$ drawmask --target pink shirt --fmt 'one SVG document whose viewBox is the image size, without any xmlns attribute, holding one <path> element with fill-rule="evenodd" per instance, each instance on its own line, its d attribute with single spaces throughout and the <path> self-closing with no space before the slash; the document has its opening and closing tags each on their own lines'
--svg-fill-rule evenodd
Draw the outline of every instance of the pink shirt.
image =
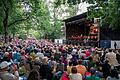
<svg viewBox="0 0 120 80">
<path fill-rule="evenodd" d="M 85 52 L 87 58 L 88 57 L 90 56 L 90 52 L 88 51 Z"/>
</svg>

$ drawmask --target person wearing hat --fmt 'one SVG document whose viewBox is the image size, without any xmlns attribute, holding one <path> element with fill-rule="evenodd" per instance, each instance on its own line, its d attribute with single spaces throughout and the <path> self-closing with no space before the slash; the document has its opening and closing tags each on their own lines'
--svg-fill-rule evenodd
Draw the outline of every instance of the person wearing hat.
<svg viewBox="0 0 120 80">
<path fill-rule="evenodd" d="M 3 61 L 0 65 L 0 70 L 1 68 L 0 73 L 0 78 L 3 80 L 19 80 L 19 75 L 17 70 L 17 66 L 14 64 L 13 63 L 12 67 L 14 74 L 10 73 L 9 70 L 10 66 L 9 68 L 10 64 L 6 61 Z"/>
</svg>

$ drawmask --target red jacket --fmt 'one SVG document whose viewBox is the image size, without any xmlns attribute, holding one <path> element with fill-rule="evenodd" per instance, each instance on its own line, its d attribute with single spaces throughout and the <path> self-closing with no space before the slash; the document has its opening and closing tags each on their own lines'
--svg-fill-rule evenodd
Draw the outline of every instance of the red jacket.
<svg viewBox="0 0 120 80">
<path fill-rule="evenodd" d="M 67 73 L 63 73 L 63 75 L 62 75 L 60 80 L 69 80 L 68 74 Z"/>
</svg>

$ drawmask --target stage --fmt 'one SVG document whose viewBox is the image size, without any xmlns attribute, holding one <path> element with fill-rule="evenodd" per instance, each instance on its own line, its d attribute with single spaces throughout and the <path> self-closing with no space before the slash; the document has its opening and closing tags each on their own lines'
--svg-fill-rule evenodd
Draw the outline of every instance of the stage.
<svg viewBox="0 0 120 80">
<path fill-rule="evenodd" d="M 79 15 L 69 18 L 65 20 L 64 19 L 65 25 L 65 36 L 66 40 L 65 43 L 67 44 L 71 44 L 85 46 L 98 46 L 98 36 L 99 38 L 98 31 L 99 33 L 98 28 L 99 30 L 98 26 L 95 26 L 93 20 L 89 20 L 85 17 L 87 17 L 87 13 L 86 13 Z"/>
</svg>

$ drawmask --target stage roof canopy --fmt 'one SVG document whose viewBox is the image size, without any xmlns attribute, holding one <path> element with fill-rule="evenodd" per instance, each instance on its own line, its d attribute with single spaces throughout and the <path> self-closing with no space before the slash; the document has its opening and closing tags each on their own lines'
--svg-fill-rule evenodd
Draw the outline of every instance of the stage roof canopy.
<svg viewBox="0 0 120 80">
<path fill-rule="evenodd" d="M 78 20 L 85 18 L 87 18 L 87 12 L 85 13 L 71 17 L 67 19 L 63 20 L 64 21 L 67 23 L 68 22 L 70 22 Z"/>
</svg>

